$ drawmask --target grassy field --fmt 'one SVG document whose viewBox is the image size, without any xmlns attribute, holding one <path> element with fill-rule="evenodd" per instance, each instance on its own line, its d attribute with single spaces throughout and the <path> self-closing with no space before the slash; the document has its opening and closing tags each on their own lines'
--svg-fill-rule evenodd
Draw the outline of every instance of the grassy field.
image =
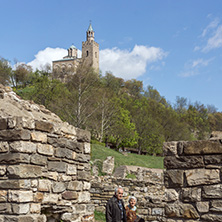
<svg viewBox="0 0 222 222">
<path fill-rule="evenodd" d="M 113 156 L 115 160 L 115 167 L 118 167 L 122 165 L 131 165 L 144 167 L 151 168 L 156 168 L 163 169 L 163 157 L 159 157 L 146 155 L 141 155 L 129 153 L 128 152 L 127 156 L 124 155 L 119 152 L 97 144 L 92 144 L 91 159 L 93 162 L 96 158 L 97 159 L 101 160 L 101 164 L 107 157 L 108 156 Z"/>
</svg>

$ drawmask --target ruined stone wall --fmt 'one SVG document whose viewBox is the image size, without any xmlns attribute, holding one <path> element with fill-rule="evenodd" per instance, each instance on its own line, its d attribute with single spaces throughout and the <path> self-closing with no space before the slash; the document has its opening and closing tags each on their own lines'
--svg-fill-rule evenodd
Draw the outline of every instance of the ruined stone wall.
<svg viewBox="0 0 222 222">
<path fill-rule="evenodd" d="M 79 221 L 93 221 L 94 206 L 90 203 L 90 166 L 89 162 L 90 158 L 90 136 L 89 132 L 78 129 L 66 123 L 63 123 L 59 118 L 43 107 L 20 99 L 9 89 L 0 86 L 0 222 L 45 222 L 62 221 L 66 222 Z"/>
<path fill-rule="evenodd" d="M 93 177 L 91 184 L 91 190 L 90 188 L 91 196 L 91 201 L 95 206 L 96 211 L 105 212 L 105 206 L 107 201 L 112 197 L 114 193 L 114 189 L 118 186 L 122 186 L 124 189 L 124 196 L 123 198 L 126 206 L 128 203 L 128 197 L 133 195 L 137 198 L 137 202 L 138 214 L 142 217 L 147 221 L 164 221 L 164 194 L 163 173 L 152 172 L 152 170 L 147 170 L 149 171 L 144 170 L 140 176 L 140 178 L 134 179 L 126 179 L 118 177 L 108 176 Z"/>
<path fill-rule="evenodd" d="M 165 157 L 164 164 L 166 168 L 166 172 L 164 177 L 166 189 L 166 203 L 165 211 L 166 217 L 168 222 L 197 221 L 212 221 L 217 222 L 222 221 L 222 176 L 221 172 L 222 160 L 222 145 L 220 139 L 212 138 L 212 140 L 204 141 L 180 142 L 170 142 L 164 144 L 164 149 Z"/>
</svg>

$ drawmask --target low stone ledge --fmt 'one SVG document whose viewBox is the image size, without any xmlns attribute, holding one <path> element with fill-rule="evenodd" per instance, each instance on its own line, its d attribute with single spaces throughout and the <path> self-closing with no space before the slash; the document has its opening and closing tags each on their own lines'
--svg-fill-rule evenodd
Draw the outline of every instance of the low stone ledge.
<svg viewBox="0 0 222 222">
<path fill-rule="evenodd" d="M 190 168 L 200 168 L 204 167 L 204 163 L 203 158 L 202 156 L 182 156 L 176 157 L 168 156 L 164 158 L 164 164 L 165 168 L 170 169 L 185 168 L 189 169 Z"/>
<path fill-rule="evenodd" d="M 195 154 L 222 154 L 222 144 L 218 141 L 211 141 L 207 140 L 205 141 L 196 141 L 186 142 L 184 145 L 184 154 L 188 155 Z"/>
</svg>

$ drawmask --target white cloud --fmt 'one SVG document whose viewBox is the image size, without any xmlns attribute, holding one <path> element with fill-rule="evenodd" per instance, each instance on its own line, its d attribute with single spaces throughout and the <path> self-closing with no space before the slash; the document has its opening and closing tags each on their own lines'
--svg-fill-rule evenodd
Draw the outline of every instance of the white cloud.
<svg viewBox="0 0 222 222">
<path fill-rule="evenodd" d="M 219 19 L 217 18 L 210 22 L 207 26 L 203 31 L 200 37 L 201 37 L 205 44 L 201 46 L 195 46 L 194 51 L 196 51 L 200 50 L 201 52 L 205 52 L 205 53 L 210 51 L 210 50 L 222 47 L 222 26 Z"/>
<path fill-rule="evenodd" d="M 67 50 L 60 48 L 52 48 L 48 47 L 45 49 L 40 51 L 35 55 L 35 59 L 27 64 L 31 66 L 32 66 L 34 71 L 35 70 L 37 69 L 41 70 L 43 69 L 45 65 L 49 64 L 52 65 L 52 61 L 61 59 L 62 58 L 67 55 Z"/>
<path fill-rule="evenodd" d="M 213 49 L 222 47 L 222 25 L 218 26 L 212 37 L 208 39 L 207 45 L 204 47 L 202 51 L 205 52 L 207 52 Z"/>
<path fill-rule="evenodd" d="M 45 66 L 49 64 L 51 67 L 52 65 L 52 61 L 59 60 L 63 58 L 63 57 L 68 55 L 68 53 L 66 49 L 60 48 L 52 48 L 48 47 L 43 50 L 41 50 L 35 55 L 35 59 L 27 64 L 33 67 L 33 70 L 39 69 L 40 70 L 44 69 Z M 79 49 L 76 56 L 81 57 L 81 52 Z"/>
<path fill-rule="evenodd" d="M 212 29 L 214 29 L 218 26 L 219 22 L 219 19 L 217 18 L 213 20 L 203 31 L 201 36 L 204 37 L 205 37 L 208 32 Z"/>
<path fill-rule="evenodd" d="M 186 65 L 185 63 L 185 71 L 180 74 L 179 76 L 184 77 L 188 77 L 192 76 L 199 75 L 201 68 L 204 67 L 208 66 L 210 63 L 214 58 L 212 58 L 205 60 L 201 58 L 193 61 L 189 61 Z"/>
<path fill-rule="evenodd" d="M 208 66 L 208 64 L 214 59 L 213 58 L 206 60 L 202 59 L 198 59 L 193 61 L 192 64 L 191 68 L 192 66 L 192 68 L 204 66 Z"/>
<path fill-rule="evenodd" d="M 136 78 L 140 76 L 146 72 L 147 66 L 150 63 L 157 62 L 155 61 L 161 60 L 168 54 L 161 49 L 162 48 L 149 47 L 141 45 L 135 45 L 135 46 L 132 51 L 126 50 L 121 50 L 115 47 L 116 48 L 109 49 L 105 49 L 100 51 L 100 70 L 101 68 L 103 75 L 106 71 L 110 71 L 114 75 L 125 79 L 129 79 Z"/>
</svg>

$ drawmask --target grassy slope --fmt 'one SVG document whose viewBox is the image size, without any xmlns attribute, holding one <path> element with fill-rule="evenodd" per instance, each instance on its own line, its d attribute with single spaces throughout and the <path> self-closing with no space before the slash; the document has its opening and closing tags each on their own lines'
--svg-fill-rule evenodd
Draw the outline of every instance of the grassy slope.
<svg viewBox="0 0 222 222">
<path fill-rule="evenodd" d="M 118 167 L 122 165 L 131 165 L 144 167 L 151 168 L 156 168 L 163 169 L 163 157 L 159 157 L 144 155 L 140 155 L 128 153 L 128 154 L 129 155 L 125 156 L 120 153 L 116 151 L 97 144 L 92 144 L 91 160 L 99 159 L 102 161 L 104 161 L 105 160 L 107 156 L 113 156 L 115 159 L 115 167 Z"/>
</svg>

